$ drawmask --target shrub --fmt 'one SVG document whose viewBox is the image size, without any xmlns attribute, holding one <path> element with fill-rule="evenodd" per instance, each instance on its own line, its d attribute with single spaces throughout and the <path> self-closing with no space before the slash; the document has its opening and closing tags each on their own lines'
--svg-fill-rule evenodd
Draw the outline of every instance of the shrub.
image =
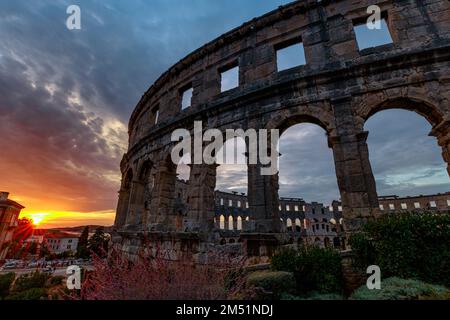
<svg viewBox="0 0 450 320">
<path fill-rule="evenodd" d="M 442 286 L 432 285 L 416 280 L 407 280 L 394 277 L 382 281 L 381 290 L 369 290 L 367 286 L 363 286 L 356 290 L 350 298 L 354 300 L 408 300 L 431 299 L 450 299 L 450 291 Z"/>
<path fill-rule="evenodd" d="M 281 300 L 328 300 L 326 301 L 335 300 L 344 300 L 344 299 L 341 295 L 335 294 L 325 294 L 311 293 L 311 294 L 305 297 L 301 297 L 287 294 L 283 294 L 281 297 Z"/>
<path fill-rule="evenodd" d="M 54 276 L 50 278 L 50 285 L 53 286 L 61 285 L 62 284 L 64 279 L 66 279 L 62 276 Z"/>
<path fill-rule="evenodd" d="M 350 242 L 352 249 L 355 254 L 355 265 L 366 266 L 373 264 L 380 266 L 383 276 L 418 279 L 430 283 L 442 284 L 450 287 L 450 214 L 442 214 L 438 215 L 429 213 L 418 214 L 412 213 L 397 215 L 389 215 L 368 223 L 363 229 L 362 233 L 351 237 Z"/>
<path fill-rule="evenodd" d="M 284 250 L 276 254 L 272 259 L 272 268 L 275 270 L 293 272 L 296 280 L 297 294 L 305 295 L 316 290 L 319 293 L 340 293 L 342 290 L 342 281 L 341 258 L 339 253 L 333 249 L 329 248 L 320 248 L 315 246 L 300 248 L 296 253 L 292 249 Z"/>
<path fill-rule="evenodd" d="M 6 297 L 6 300 L 36 300 L 47 299 L 47 290 L 44 288 L 31 288 L 24 291 L 18 292 L 16 292 Z"/>
<path fill-rule="evenodd" d="M 225 255 L 215 256 L 211 254 L 207 258 L 209 263 L 204 265 L 194 264 L 192 260 L 192 256 L 186 255 L 175 261 L 168 259 L 170 252 L 158 251 L 152 255 L 144 254 L 131 262 L 118 252 L 112 252 L 109 259 L 102 259 L 94 255 L 94 270 L 87 274 L 79 296 L 74 292 L 70 298 L 88 300 L 209 300 L 226 299 L 233 294 L 233 288 L 225 289 L 226 284 L 231 285 L 225 280 L 229 270 L 238 269 L 242 266 L 241 262 Z"/>
<path fill-rule="evenodd" d="M 15 278 L 15 273 L 6 273 L 8 274 L 0 275 L 0 299 L 2 299 L 6 297 L 9 294 L 11 286 Z"/>
<path fill-rule="evenodd" d="M 17 280 L 14 286 L 13 291 L 14 292 L 20 292 L 28 290 L 34 288 L 43 288 L 49 278 L 49 275 L 42 273 L 36 271 L 30 275 L 21 275 Z"/>
<path fill-rule="evenodd" d="M 268 292 L 273 294 L 275 298 L 284 293 L 292 293 L 295 289 L 295 279 L 292 273 L 288 272 L 280 271 L 259 271 L 249 274 L 247 281 L 247 286 L 252 287 L 261 288 Z"/>
<path fill-rule="evenodd" d="M 272 270 L 281 270 L 289 272 L 294 272 L 296 271 L 297 263 L 297 256 L 298 252 L 294 249 L 290 248 L 286 248 L 284 249 L 283 249 L 273 256 L 271 262 L 271 266 Z"/>
</svg>

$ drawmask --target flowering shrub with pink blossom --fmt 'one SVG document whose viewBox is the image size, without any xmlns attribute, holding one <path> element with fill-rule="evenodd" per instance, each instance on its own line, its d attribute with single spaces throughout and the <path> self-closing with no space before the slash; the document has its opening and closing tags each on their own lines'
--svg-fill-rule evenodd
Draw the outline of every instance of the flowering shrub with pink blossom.
<svg viewBox="0 0 450 320">
<path fill-rule="evenodd" d="M 85 274 L 81 291 L 78 297 L 84 300 L 205 300 L 228 299 L 239 289 L 241 281 L 236 278 L 236 271 L 243 267 L 243 259 L 229 257 L 225 255 L 209 254 L 207 260 L 208 264 L 195 264 L 192 255 L 186 254 L 175 260 L 168 259 L 168 252 L 159 251 L 154 255 L 142 254 L 137 258 L 131 261 L 117 252 L 113 252 L 108 259 L 102 259 L 94 256 L 94 270 Z M 231 273 L 235 277 L 232 282 L 228 277 Z"/>
</svg>

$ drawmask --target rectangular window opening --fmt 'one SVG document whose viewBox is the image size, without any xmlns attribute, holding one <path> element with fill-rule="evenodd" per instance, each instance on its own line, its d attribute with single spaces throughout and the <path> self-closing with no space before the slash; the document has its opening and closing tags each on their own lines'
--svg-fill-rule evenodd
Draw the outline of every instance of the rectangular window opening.
<svg viewBox="0 0 450 320">
<path fill-rule="evenodd" d="M 297 38 L 287 42 L 283 43 L 275 47 L 276 52 L 277 68 L 278 72 L 300 66 L 306 65 L 306 60 L 304 48 L 303 44 L 299 38 Z"/>
<path fill-rule="evenodd" d="M 182 110 L 184 110 L 192 106 L 193 89 L 192 86 L 189 86 L 181 90 L 181 102 Z"/>
<path fill-rule="evenodd" d="M 155 107 L 152 111 L 153 116 L 154 120 L 154 123 L 155 125 L 158 124 L 159 118 L 159 107 Z"/>
<path fill-rule="evenodd" d="M 365 18 L 361 20 L 354 21 L 354 30 L 359 50 L 375 47 L 387 44 L 394 43 L 387 23 L 387 15 L 383 13 L 380 20 L 378 25 L 375 24 Z"/>
<path fill-rule="evenodd" d="M 221 80 L 221 92 L 225 92 L 235 88 L 239 87 L 239 66 L 236 64 L 232 64 L 227 67 L 220 70 L 219 69 Z"/>
</svg>

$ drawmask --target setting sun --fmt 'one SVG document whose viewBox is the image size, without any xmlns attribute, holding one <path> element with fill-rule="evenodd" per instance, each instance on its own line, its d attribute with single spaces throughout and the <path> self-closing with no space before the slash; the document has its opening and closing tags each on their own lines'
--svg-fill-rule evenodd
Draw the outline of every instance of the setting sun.
<svg viewBox="0 0 450 320">
<path fill-rule="evenodd" d="M 32 220 L 34 225 L 37 226 L 39 226 L 44 220 L 47 215 L 48 217 L 48 213 L 30 213 L 32 214 L 24 215 L 23 216 Z"/>
<path fill-rule="evenodd" d="M 88 224 L 95 225 L 103 225 L 107 226 L 112 225 L 114 221 L 115 213 L 113 210 L 86 212 L 58 211 L 27 211 L 25 208 L 20 217 L 25 218 L 32 219 L 34 225 L 44 229 L 62 227 L 71 227 L 80 226 Z"/>
</svg>

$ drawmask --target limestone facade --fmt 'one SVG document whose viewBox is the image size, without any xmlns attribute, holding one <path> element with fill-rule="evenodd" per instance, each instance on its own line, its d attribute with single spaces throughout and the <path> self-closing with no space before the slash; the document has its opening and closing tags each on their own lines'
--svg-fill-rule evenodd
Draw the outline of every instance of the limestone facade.
<svg viewBox="0 0 450 320">
<path fill-rule="evenodd" d="M 246 23 L 198 49 L 176 64 L 160 77 L 143 96 L 133 112 L 129 124 L 129 147 L 121 163 L 122 180 L 115 224 L 117 232 L 115 243 L 133 242 L 137 233 L 157 233 L 157 237 L 167 237 L 165 233 L 190 232 L 192 236 L 213 244 L 221 239 L 214 235 L 216 165 L 192 165 L 186 196 L 189 200 L 187 206 L 181 209 L 176 192 L 176 166 L 171 162 L 170 154 L 174 144 L 171 140 L 172 131 L 181 128 L 193 130 L 194 121 L 203 121 L 203 129 L 279 129 L 282 133 L 291 126 L 303 122 L 315 123 L 322 127 L 328 136 L 329 146 L 333 151 L 345 230 L 350 233 L 360 228 L 364 223 L 380 214 L 379 200 L 369 158 L 367 143 L 368 132 L 364 130 L 365 121 L 378 111 L 391 108 L 400 108 L 414 111 L 426 118 L 433 128 L 430 134 L 435 137 L 450 171 L 450 2 L 445 0 L 401 1 L 351 1 L 305 0 L 292 3 Z M 269 236 L 259 242 L 254 234 L 279 234 L 283 227 L 280 217 L 278 189 L 278 175 L 264 176 L 260 174 L 261 164 L 248 165 L 248 197 L 250 221 L 245 232 L 254 243 L 273 243 Z M 381 8 L 393 42 L 374 48 L 359 50 L 354 28 L 368 17 L 367 6 L 375 4 Z M 303 44 L 306 64 L 279 72 L 277 66 L 277 50 L 299 41 Z M 221 93 L 221 73 L 232 67 L 239 67 L 239 86 Z M 183 91 L 193 88 L 191 106 L 183 110 L 181 104 Z"/>
</svg>

